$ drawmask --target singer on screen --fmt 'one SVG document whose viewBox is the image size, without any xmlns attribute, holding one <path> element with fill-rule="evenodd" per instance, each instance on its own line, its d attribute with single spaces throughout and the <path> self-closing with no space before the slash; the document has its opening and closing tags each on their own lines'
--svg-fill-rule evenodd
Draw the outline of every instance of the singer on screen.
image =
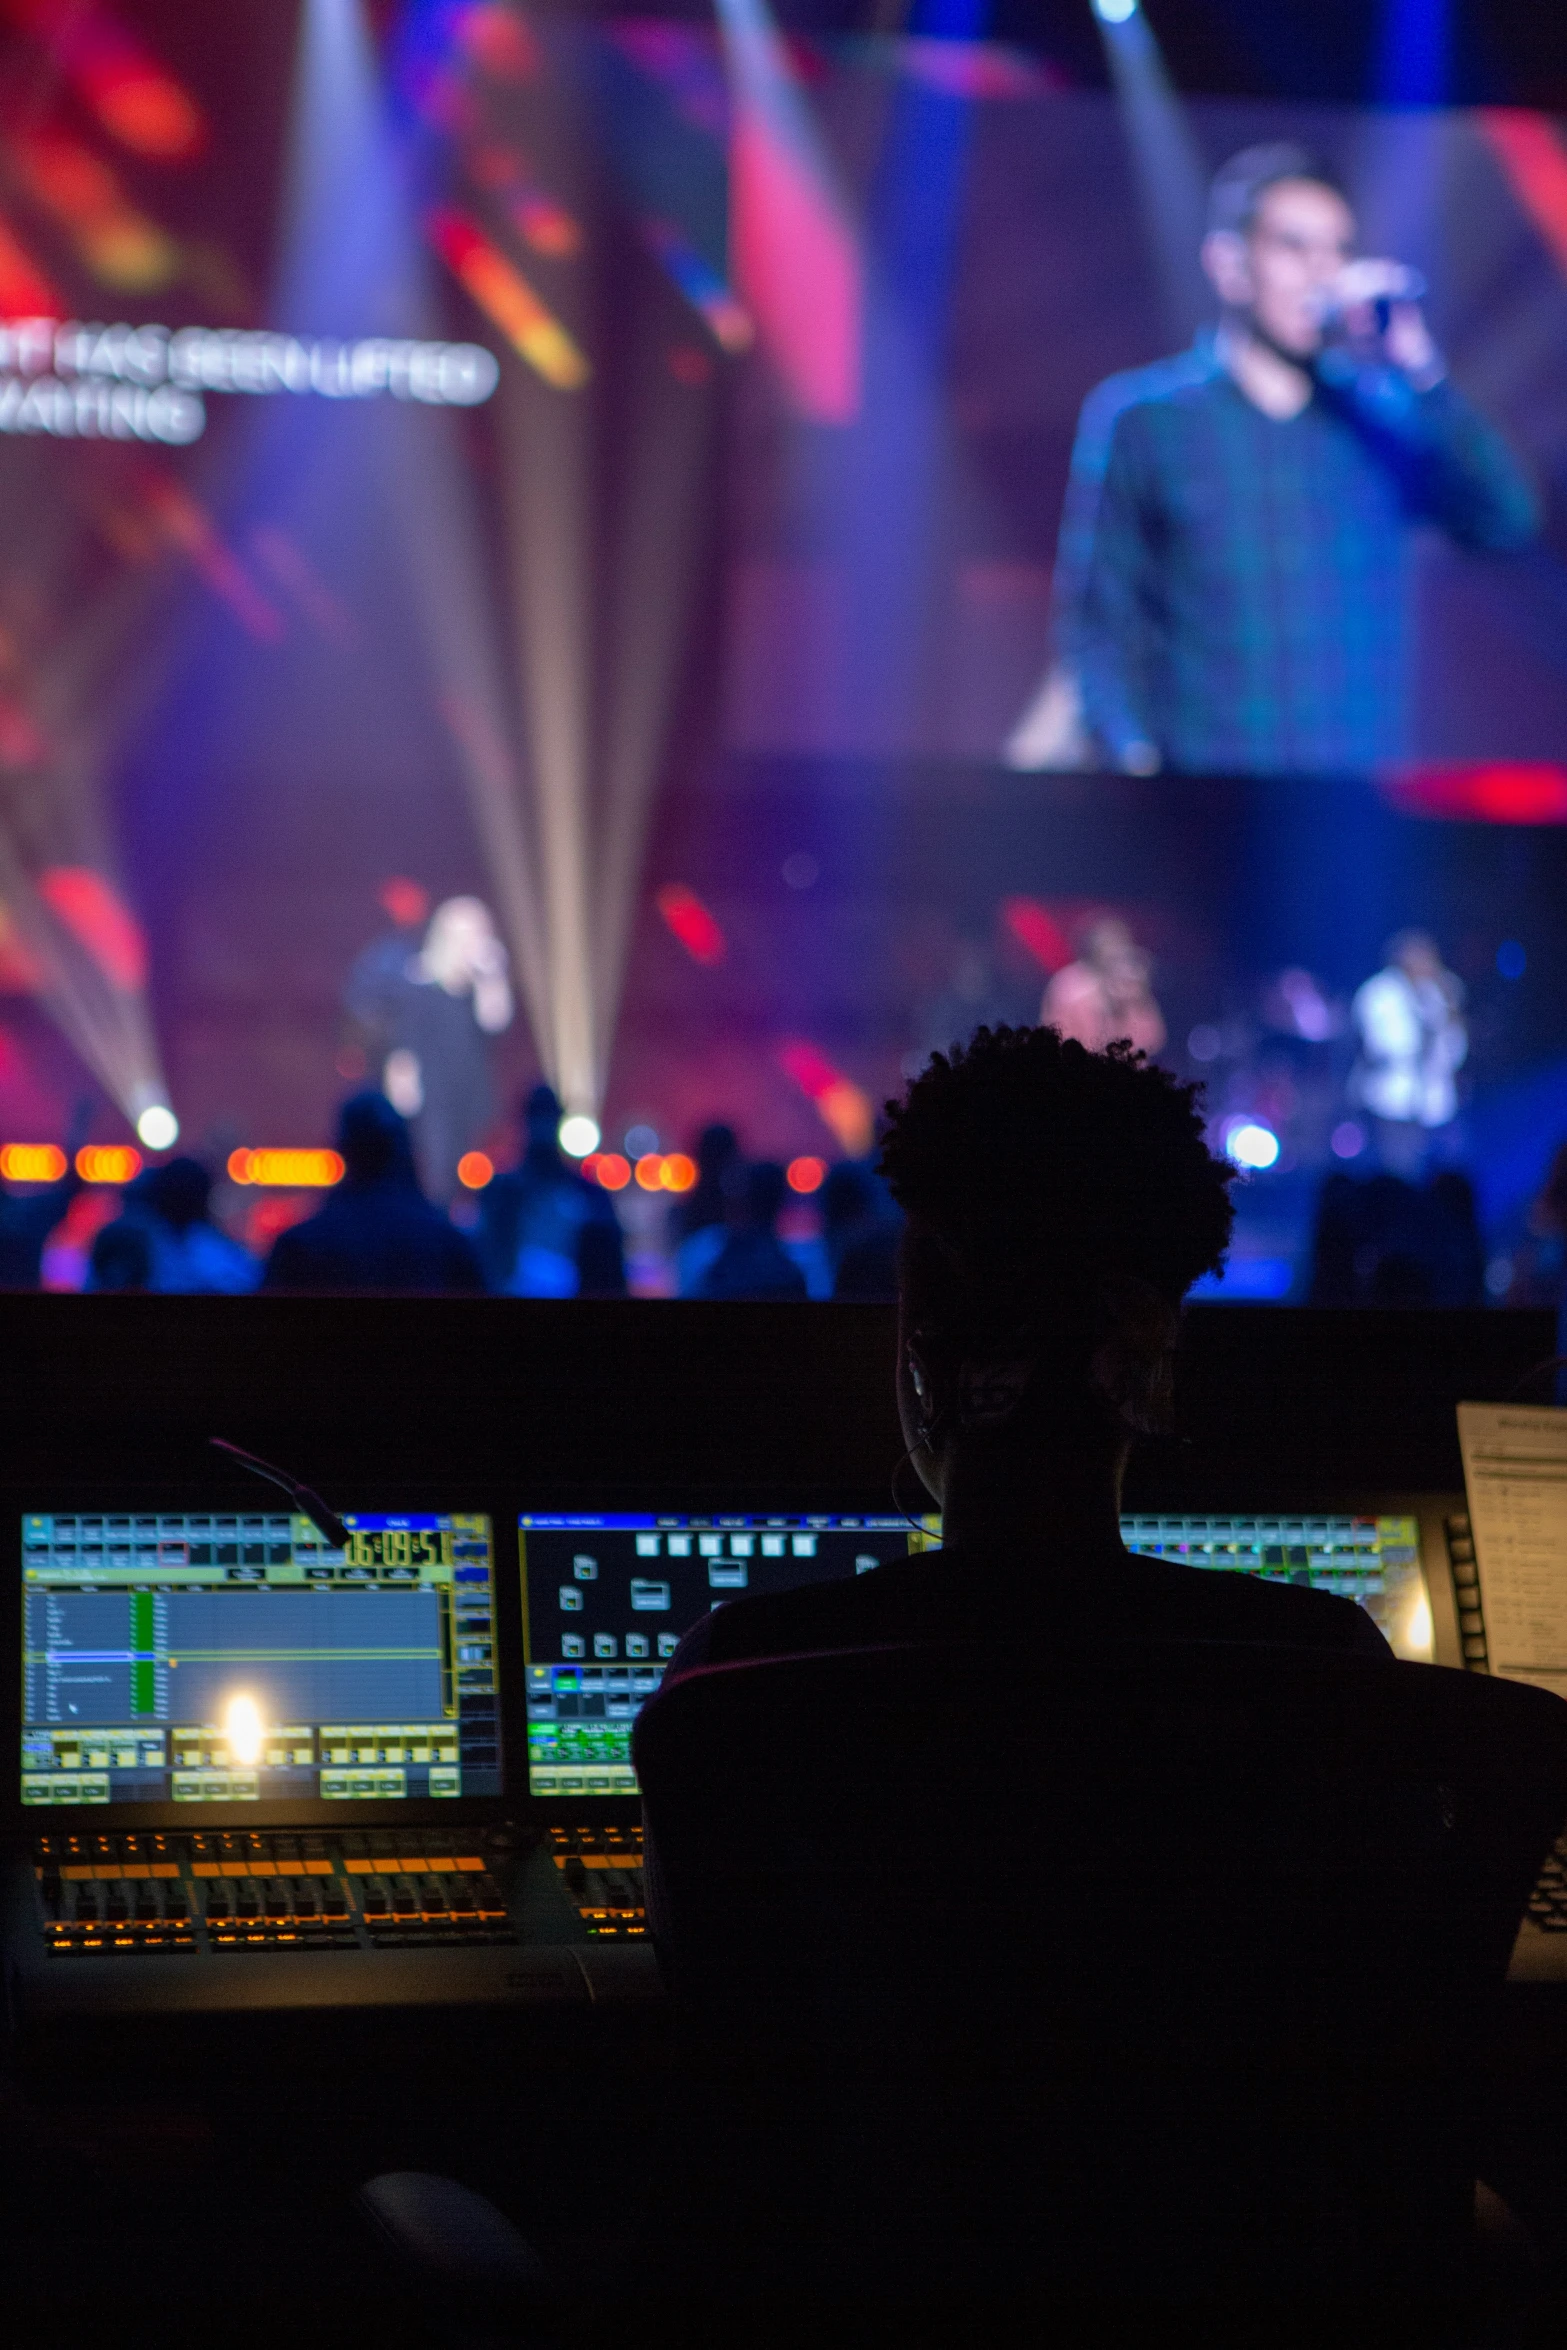
<svg viewBox="0 0 1567 2350">
<path fill-rule="evenodd" d="M 1284 143 L 1246 150 L 1221 169 L 1212 187 L 1202 264 L 1220 302 L 1220 321 L 1186 353 L 1102 383 L 1083 405 L 1056 569 L 1060 655 L 1076 681 L 1095 756 L 1130 773 L 1351 774 L 1368 770 L 1404 752 L 1414 525 L 1434 524 L 1467 548 L 1501 552 L 1526 545 L 1538 525 L 1535 495 L 1501 437 L 1452 386 L 1421 311 L 1419 274 L 1389 259 L 1355 258 L 1356 218 L 1332 171 L 1300 147 Z"/>
</svg>

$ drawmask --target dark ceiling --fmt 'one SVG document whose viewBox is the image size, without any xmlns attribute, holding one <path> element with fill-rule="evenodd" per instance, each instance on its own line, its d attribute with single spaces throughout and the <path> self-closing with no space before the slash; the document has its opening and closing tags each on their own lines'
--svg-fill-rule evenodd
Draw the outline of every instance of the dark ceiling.
<svg viewBox="0 0 1567 2350">
<path fill-rule="evenodd" d="M 1429 93 L 1459 104 L 1516 104 L 1567 109 L 1567 9 L 1545 0 L 1305 0 L 1148 0 L 1145 10 L 1177 86 L 1196 92 L 1355 101 L 1386 94 L 1381 65 L 1385 21 L 1394 7 L 1405 22 L 1418 18 L 1446 23 L 1443 86 Z M 1087 0 L 961 0 L 773 0 L 773 14 L 786 29 L 806 35 L 909 31 L 943 34 L 969 30 L 1050 56 L 1073 81 L 1093 87 L 1107 79 L 1101 41 Z M 664 0 L 657 6 L 628 6 L 625 0 L 535 0 L 541 13 L 606 16 L 653 15 L 689 22 L 712 22 L 712 0 Z"/>
</svg>

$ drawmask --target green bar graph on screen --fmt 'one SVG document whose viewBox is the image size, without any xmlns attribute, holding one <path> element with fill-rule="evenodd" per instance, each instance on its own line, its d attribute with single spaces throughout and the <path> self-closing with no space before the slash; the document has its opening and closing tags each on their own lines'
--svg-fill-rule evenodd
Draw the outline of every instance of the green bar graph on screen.
<svg viewBox="0 0 1567 2350">
<path fill-rule="evenodd" d="M 131 1712 L 133 1716 L 154 1715 L 156 1711 L 155 1668 L 152 1652 L 155 1644 L 153 1599 L 150 1593 L 135 1593 L 130 1596 Z"/>
</svg>

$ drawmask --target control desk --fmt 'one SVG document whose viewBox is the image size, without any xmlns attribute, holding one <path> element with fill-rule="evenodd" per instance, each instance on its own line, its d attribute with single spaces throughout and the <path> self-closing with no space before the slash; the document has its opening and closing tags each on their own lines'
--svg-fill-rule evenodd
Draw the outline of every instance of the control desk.
<svg viewBox="0 0 1567 2350">
<path fill-rule="evenodd" d="M 11 1874 L 7 1948 L 12 2017 L 19 2022 L 79 2012 L 643 2002 L 661 1995 L 647 1928 L 631 1729 L 691 1623 L 744 1593 L 863 1573 L 940 1540 L 938 1523 L 847 1512 L 516 1511 L 516 1563 L 501 1569 L 493 1521 L 483 1514 L 345 1516 L 342 1545 L 301 1514 L 32 1512 L 19 1527 L 24 1631 L 20 1796 L 30 1863 Z M 1371 1499 L 1341 1511 L 1128 1513 L 1127 1546 L 1203 1568 L 1291 1579 L 1356 1599 L 1403 1656 L 1487 1669 L 1484 1616 L 1463 1496 Z M 1515 1978 L 1567 1981 L 1567 1849 L 1548 1861 L 1514 1954 Z M 516 1574 L 522 1654 L 512 1658 L 497 1635 L 499 1573 Z M 508 1787 L 507 1728 L 526 1741 L 526 1797 Z"/>
</svg>

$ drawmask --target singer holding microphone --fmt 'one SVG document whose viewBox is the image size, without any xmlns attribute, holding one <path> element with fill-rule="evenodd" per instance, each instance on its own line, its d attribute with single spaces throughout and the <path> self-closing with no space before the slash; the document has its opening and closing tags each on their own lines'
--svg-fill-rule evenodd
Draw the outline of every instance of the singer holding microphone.
<svg viewBox="0 0 1567 2350">
<path fill-rule="evenodd" d="M 1419 307 L 1424 281 L 1395 261 L 1355 257 L 1356 218 L 1332 171 L 1303 148 L 1283 143 L 1245 150 L 1213 182 L 1202 260 L 1222 314 L 1189 352 L 1101 383 L 1083 406 L 1056 565 L 1059 654 L 1077 686 L 1095 755 L 1129 773 L 1356 774 L 1399 756 L 1405 743 L 1413 526 L 1432 523 L 1469 548 L 1501 552 L 1525 546 L 1537 528 L 1536 496 L 1500 436 L 1453 388 Z"/>
</svg>

